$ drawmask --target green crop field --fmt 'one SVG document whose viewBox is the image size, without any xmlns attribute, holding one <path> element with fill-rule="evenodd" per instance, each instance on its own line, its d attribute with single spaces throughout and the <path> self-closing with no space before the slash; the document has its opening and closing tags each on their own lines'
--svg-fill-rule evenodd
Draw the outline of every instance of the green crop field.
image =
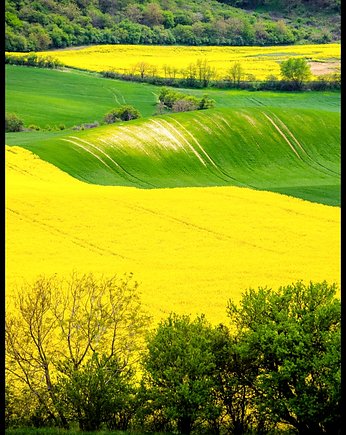
<svg viewBox="0 0 346 435">
<path fill-rule="evenodd" d="M 157 98 L 159 87 L 143 83 L 138 83 L 107 79 L 99 77 L 97 73 L 91 73 L 72 70 L 52 70 L 6 65 L 6 111 L 16 113 L 23 118 L 26 125 L 34 124 L 42 128 L 62 124 L 69 127 L 87 122 L 101 121 L 107 111 L 122 104 L 130 104 L 136 107 L 145 118 L 155 114 Z M 287 108 L 307 108 L 331 111 L 340 111 L 340 92 L 312 92 L 306 93 L 284 92 L 224 90 L 208 89 L 207 93 L 214 99 L 218 108 L 227 107 L 232 107 L 236 108 L 269 106 Z M 196 90 L 186 89 L 181 91 L 192 95 L 201 96 L 207 92 L 203 90 Z"/>
<path fill-rule="evenodd" d="M 34 124 L 43 128 L 47 125 L 58 125 L 62 122 L 67 128 L 86 122 L 100 121 L 107 111 L 122 104 L 130 104 L 139 108 L 143 116 L 149 116 L 153 114 L 157 97 L 153 94 L 158 89 L 147 84 L 139 85 L 127 82 L 108 80 L 100 77 L 96 74 L 70 70 L 63 71 L 42 69 L 31 67 L 22 67 L 6 65 L 6 111 L 16 113 L 22 117 L 26 125 Z"/>
<path fill-rule="evenodd" d="M 330 205 L 340 205 L 340 92 L 311 92 L 293 93 L 208 90 L 209 95 L 216 101 L 215 109 L 154 116 L 157 86 L 100 78 L 93 74 L 72 71 L 66 72 L 14 66 L 7 68 L 7 110 L 15 112 L 29 122 L 39 125 L 63 123 L 67 126 L 95 120 L 101 120 L 104 113 L 124 100 L 138 108 L 143 114 L 143 119 L 81 131 L 65 130 L 55 132 L 43 131 L 6 134 L 6 144 L 22 146 L 75 177 L 86 182 L 104 185 L 134 186 L 144 188 L 236 185 L 282 193 Z M 202 90 L 189 90 L 191 94 L 202 95 Z"/>
</svg>

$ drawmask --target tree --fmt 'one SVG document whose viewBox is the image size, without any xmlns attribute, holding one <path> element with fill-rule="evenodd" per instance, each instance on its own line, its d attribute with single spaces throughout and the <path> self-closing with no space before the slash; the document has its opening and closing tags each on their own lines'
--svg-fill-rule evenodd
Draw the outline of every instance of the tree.
<svg viewBox="0 0 346 435">
<path fill-rule="evenodd" d="M 27 39 L 28 43 L 28 46 L 34 51 L 38 50 L 39 51 L 48 49 L 52 42 L 52 41 L 48 33 L 45 28 L 44 28 L 39 24 L 33 24 L 30 28 L 29 34 Z"/>
<path fill-rule="evenodd" d="M 150 65 L 148 63 L 141 61 L 142 62 L 138 62 L 135 66 L 135 70 L 139 72 L 142 79 L 145 77 L 146 73 L 150 67 Z"/>
<path fill-rule="evenodd" d="M 159 410 L 163 415 L 163 420 L 174 422 L 179 433 L 184 434 L 190 434 L 198 421 L 204 421 L 217 418 L 219 410 L 215 405 L 212 392 L 214 384 L 213 376 L 216 364 L 212 350 L 213 334 L 213 329 L 203 316 L 192 320 L 187 316 L 179 316 L 172 313 L 167 320 L 161 322 L 154 332 L 150 335 L 147 342 L 148 352 L 143 358 L 144 374 L 144 379 L 147 390 L 147 398 L 151 400 L 154 410 Z"/>
<path fill-rule="evenodd" d="M 148 3 L 144 9 L 142 19 L 142 23 L 150 27 L 162 24 L 164 21 L 164 16 L 160 6 L 156 3 Z"/>
<path fill-rule="evenodd" d="M 183 96 L 183 94 L 177 92 L 167 87 L 162 87 L 160 90 L 159 96 L 158 97 L 159 101 L 163 103 L 163 104 L 171 109 L 175 101 Z"/>
<path fill-rule="evenodd" d="M 211 108 L 213 108 L 215 104 L 215 100 L 212 99 L 208 97 L 209 96 L 205 94 L 200 100 L 198 106 L 198 110 L 203 110 Z"/>
<path fill-rule="evenodd" d="M 94 352 L 88 360 L 77 371 L 69 360 L 63 365 L 58 368 L 60 373 L 56 387 L 61 402 L 65 413 L 69 419 L 78 421 L 81 430 L 90 431 L 98 430 L 103 422 L 115 429 L 127 430 L 128 419 L 124 422 L 122 421 L 123 411 L 131 400 L 131 394 L 134 390 L 132 386 L 133 382 L 133 371 L 127 367 L 122 367 L 117 358 L 113 357 L 109 358 L 106 354 Z"/>
<path fill-rule="evenodd" d="M 239 84 L 241 80 L 244 75 L 244 71 L 242 66 L 239 62 L 235 62 L 232 66 L 228 71 L 229 77 L 229 81 L 230 81 L 235 85 L 239 85 Z"/>
<path fill-rule="evenodd" d="M 148 317 L 142 310 L 137 291 L 137 283 L 132 281 L 132 275 L 98 279 L 91 274 L 79 276 L 75 273 L 68 279 L 60 279 L 56 276 L 48 277 L 40 277 L 31 284 L 25 284 L 15 295 L 15 308 L 6 315 L 5 330 L 6 336 L 7 382 L 16 385 L 18 389 L 24 391 L 29 390 L 32 396 L 36 398 L 37 407 L 58 426 L 68 427 L 71 418 L 65 407 L 66 400 L 72 405 L 81 427 L 95 427 L 88 399 L 90 395 L 96 399 L 102 396 L 102 401 L 114 403 L 114 395 L 101 395 L 105 381 L 101 379 L 114 378 L 114 383 L 119 382 L 128 373 L 128 369 L 137 361 L 138 351 L 143 344 L 142 334 L 148 323 Z"/>
<path fill-rule="evenodd" d="M 142 19 L 142 11 L 137 4 L 129 4 L 126 9 L 125 16 L 128 18 L 133 22 L 135 23 L 139 23 Z"/>
<path fill-rule="evenodd" d="M 309 65 L 305 58 L 290 58 L 285 61 L 283 61 L 280 65 L 281 74 L 284 80 L 291 81 L 299 90 L 302 86 L 303 82 L 304 81 L 308 80 L 311 75 L 311 70 Z"/>
<path fill-rule="evenodd" d="M 211 67 L 206 59 L 198 59 L 196 62 L 197 71 L 197 75 L 200 83 L 201 83 L 202 87 L 207 87 L 210 81 L 215 78 L 216 74 L 216 69 Z"/>
<path fill-rule="evenodd" d="M 340 301 L 335 296 L 337 290 L 336 285 L 329 285 L 325 282 L 304 284 L 299 281 L 294 284 L 282 287 L 275 291 L 267 288 L 249 289 L 243 296 L 239 308 L 230 300 L 228 307 L 228 313 L 233 327 L 237 329 L 237 352 L 253 366 L 258 368 L 256 376 L 243 374 L 243 381 L 256 392 L 254 403 L 262 416 L 275 423 L 285 423 L 296 429 L 300 435 L 308 434 L 339 433 L 341 421 L 340 413 L 340 399 L 341 395 L 340 374 L 341 345 L 340 340 Z"/>
<path fill-rule="evenodd" d="M 257 366 L 251 363 L 251 359 L 243 357 L 237 350 L 237 341 L 226 326 L 220 324 L 215 331 L 215 337 L 213 345 L 213 351 L 217 364 L 215 378 L 215 390 L 216 399 L 222 406 L 222 418 L 227 429 L 234 435 L 241 435 L 247 433 L 254 429 L 258 419 L 253 404 L 255 393 L 251 386 L 250 381 L 256 376 Z M 248 380 L 245 383 L 244 379 Z"/>
</svg>

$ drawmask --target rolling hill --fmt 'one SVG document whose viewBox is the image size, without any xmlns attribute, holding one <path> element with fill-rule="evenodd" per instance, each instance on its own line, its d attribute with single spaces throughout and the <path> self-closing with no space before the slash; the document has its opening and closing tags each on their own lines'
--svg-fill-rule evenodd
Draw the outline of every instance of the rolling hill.
<svg viewBox="0 0 346 435">
<path fill-rule="evenodd" d="M 222 186 L 233 185 L 280 192 L 306 199 L 331 205 L 338 205 L 340 200 L 340 170 L 339 125 L 340 117 L 338 113 L 303 110 L 264 108 L 220 109 L 161 116 L 146 120 L 141 120 L 77 132 L 66 132 L 55 137 L 42 139 L 22 146 L 80 180 L 95 184 L 104 185 L 134 186 L 144 188 L 208 186 Z M 316 129 L 317 124 L 323 124 L 323 129 Z"/>
<path fill-rule="evenodd" d="M 10 145 L 20 145 L 73 176 L 89 183 L 104 185 L 134 186 L 145 188 L 216 186 L 234 185 L 283 193 L 305 199 L 331 205 L 340 205 L 340 93 L 283 93 L 211 90 L 210 95 L 220 108 L 158 116 L 81 131 L 65 130 L 58 132 L 32 132 L 14 133 L 6 135 L 6 143 Z M 59 120 L 71 126 L 78 120 L 89 121 L 100 116 L 112 107 L 119 105 L 124 94 L 127 102 L 135 104 L 147 117 L 154 112 L 157 87 L 145 84 L 127 83 L 104 79 L 85 73 L 40 70 L 23 67 L 11 67 L 9 71 L 7 88 L 8 108 L 26 116 L 26 122 L 44 123 Z M 202 91 L 195 91 L 190 94 L 201 95 Z M 26 83 L 21 86 L 15 87 L 19 83 Z M 40 108 L 45 104 L 46 110 Z"/>
</svg>

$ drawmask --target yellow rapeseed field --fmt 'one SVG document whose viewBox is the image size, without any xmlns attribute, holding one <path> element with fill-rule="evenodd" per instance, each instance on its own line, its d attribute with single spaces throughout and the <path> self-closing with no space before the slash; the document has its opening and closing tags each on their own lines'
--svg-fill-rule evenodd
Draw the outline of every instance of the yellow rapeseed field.
<svg viewBox="0 0 346 435">
<path fill-rule="evenodd" d="M 331 71 L 340 64 L 341 48 L 340 43 L 329 44 L 264 47 L 228 47 L 213 46 L 209 47 L 201 46 L 152 46 L 130 45 L 99 45 L 80 48 L 57 50 L 39 53 L 43 55 L 50 55 L 62 61 L 65 65 L 94 71 L 113 70 L 120 72 L 127 72 L 132 70 L 135 65 L 141 62 L 157 68 L 154 75 L 165 76 L 165 65 L 176 70 L 177 77 L 181 76 L 180 70 L 185 68 L 199 59 L 206 59 L 211 67 L 215 68 L 220 78 L 226 76 L 227 72 L 234 62 L 240 62 L 246 74 L 252 74 L 258 79 L 263 79 L 269 75 L 280 77 L 280 69 L 279 65 L 281 61 L 293 56 L 304 57 L 311 63 L 313 74 L 316 68 L 316 75 Z M 327 68 L 321 69 L 321 63 L 325 64 Z M 150 70 L 147 69 L 146 74 L 150 74 Z"/>
<path fill-rule="evenodd" d="M 67 275 L 74 271 L 109 275 L 131 272 L 140 284 L 143 302 L 156 321 L 172 312 L 193 314 L 204 313 L 211 322 L 227 321 L 225 307 L 229 298 L 239 299 L 243 291 L 249 287 L 286 285 L 299 279 L 317 281 L 340 282 L 340 208 L 325 206 L 272 193 L 234 187 L 188 188 L 145 190 L 123 187 L 90 185 L 77 180 L 20 147 L 6 147 L 6 300 L 10 309 L 13 287 L 42 274 L 56 274 Z"/>
</svg>

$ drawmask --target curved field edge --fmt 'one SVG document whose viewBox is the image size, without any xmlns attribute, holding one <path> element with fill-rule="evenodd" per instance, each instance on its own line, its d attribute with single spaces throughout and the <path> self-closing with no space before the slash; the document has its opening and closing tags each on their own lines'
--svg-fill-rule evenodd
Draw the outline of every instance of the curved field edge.
<svg viewBox="0 0 346 435">
<path fill-rule="evenodd" d="M 193 187 L 204 186 L 238 186 L 277 192 L 328 205 L 340 205 L 340 114 L 327 111 L 266 108 L 216 109 L 161 116 L 97 128 L 86 131 L 73 132 L 21 145 L 76 178 L 85 182 L 102 185 L 132 186 L 144 188 Z"/>
<path fill-rule="evenodd" d="M 228 298 L 239 299 L 245 288 L 263 286 L 276 287 L 294 282 L 299 279 L 340 283 L 340 209 L 271 193 L 236 187 L 179 188 L 175 189 L 142 189 L 112 186 L 99 186 L 80 182 L 20 147 L 6 147 L 6 304 L 11 307 L 11 296 L 13 287 L 42 274 L 49 275 L 55 273 L 66 276 L 73 271 L 109 275 L 132 272 L 140 284 L 141 296 L 145 306 L 157 321 L 174 311 L 183 314 L 206 314 L 212 323 L 227 321 L 226 306 Z"/>
</svg>

